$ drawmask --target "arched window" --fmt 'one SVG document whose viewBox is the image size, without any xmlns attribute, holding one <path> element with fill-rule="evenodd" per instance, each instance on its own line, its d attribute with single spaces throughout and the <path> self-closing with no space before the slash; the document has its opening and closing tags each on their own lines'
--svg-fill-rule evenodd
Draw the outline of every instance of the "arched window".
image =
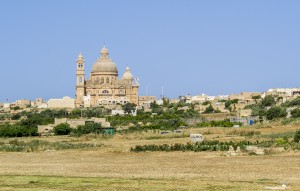
<svg viewBox="0 0 300 191">
<path fill-rule="evenodd" d="M 101 81 L 100 83 L 103 84 L 104 82 L 104 78 L 102 76 Z"/>
<path fill-rule="evenodd" d="M 79 77 L 79 83 L 82 83 L 82 77 Z"/>
<path fill-rule="evenodd" d="M 109 83 L 109 77 L 106 78 L 106 83 Z"/>
<path fill-rule="evenodd" d="M 110 93 L 106 90 L 103 90 L 102 93 L 103 94 L 107 94 Z"/>
</svg>

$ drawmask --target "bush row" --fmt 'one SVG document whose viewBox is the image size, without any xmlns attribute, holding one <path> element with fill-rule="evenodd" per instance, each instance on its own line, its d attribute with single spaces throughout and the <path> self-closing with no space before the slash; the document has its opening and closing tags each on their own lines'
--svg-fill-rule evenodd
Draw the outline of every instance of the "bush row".
<svg viewBox="0 0 300 191">
<path fill-rule="evenodd" d="M 234 125 L 238 125 L 242 126 L 242 123 L 235 123 L 231 122 L 228 120 L 221 120 L 223 121 L 218 121 L 202 122 L 197 124 L 198 127 L 233 127 Z"/>
<path fill-rule="evenodd" d="M 258 141 L 258 140 L 254 142 L 246 141 L 235 142 L 229 141 L 231 142 L 209 141 L 205 141 L 194 143 L 189 143 L 185 144 L 177 143 L 173 145 L 164 144 L 162 145 L 157 145 L 153 144 L 147 145 L 136 145 L 135 147 L 131 147 L 131 151 L 133 152 L 160 151 L 170 152 L 171 151 L 184 151 L 182 152 L 189 151 L 199 152 L 204 151 L 228 151 L 231 146 L 235 151 L 239 146 L 241 150 L 241 151 L 245 151 L 247 146 L 256 146 L 265 148 L 276 147 L 284 147 L 285 149 L 300 150 L 300 143 L 295 140 L 291 142 L 287 140 L 280 138 L 277 139 L 273 139 L 265 141 Z"/>
<path fill-rule="evenodd" d="M 54 127 L 54 134 L 57 135 L 65 135 L 80 136 L 84 134 L 96 133 L 97 134 L 104 133 L 102 129 L 101 128 L 101 124 L 97 123 L 87 123 L 84 125 L 80 125 L 76 127 L 78 128 L 71 128 L 69 124 L 65 123 L 61 124 L 60 124 Z"/>
<path fill-rule="evenodd" d="M 247 141 L 234 142 L 230 141 L 230 142 L 210 141 L 201 141 L 203 142 L 191 143 L 184 144 L 178 143 L 171 145 L 166 144 L 160 145 L 151 144 L 149 145 L 135 145 L 137 146 L 131 148 L 131 151 L 134 152 L 156 151 L 192 151 L 196 152 L 207 151 L 228 151 L 231 145 L 235 151 L 239 146 L 241 150 L 245 150 L 246 146 L 253 145 L 254 143 Z"/>
<path fill-rule="evenodd" d="M 98 147 L 103 146 L 99 144 L 79 143 L 75 143 L 77 144 L 66 142 L 51 142 L 39 140 L 33 140 L 28 142 L 20 141 L 16 139 L 9 141 L 8 145 L 0 141 L 0 151 L 19 152 L 24 152 L 22 151 L 31 152 L 38 151 L 53 150 L 57 150 L 76 149 Z"/>
<path fill-rule="evenodd" d="M 28 127 L 20 125 L 12 125 L 7 123 L 5 124 L 0 125 L 0 137 L 21 137 L 32 136 L 36 136 L 38 135 L 37 131 L 37 127 Z"/>
</svg>

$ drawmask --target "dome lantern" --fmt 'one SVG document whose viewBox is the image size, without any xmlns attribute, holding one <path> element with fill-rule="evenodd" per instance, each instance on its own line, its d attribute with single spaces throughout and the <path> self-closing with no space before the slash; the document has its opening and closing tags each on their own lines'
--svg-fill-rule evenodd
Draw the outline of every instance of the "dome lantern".
<svg viewBox="0 0 300 191">
<path fill-rule="evenodd" d="M 105 46 L 104 44 L 104 46 L 101 50 L 100 55 L 100 59 L 108 59 L 109 57 L 109 52 L 107 48 Z"/>
</svg>

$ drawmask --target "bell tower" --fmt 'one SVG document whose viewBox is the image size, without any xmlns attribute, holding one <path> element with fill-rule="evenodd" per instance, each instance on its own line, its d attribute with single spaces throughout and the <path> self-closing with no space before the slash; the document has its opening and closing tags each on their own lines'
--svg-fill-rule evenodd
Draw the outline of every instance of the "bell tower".
<svg viewBox="0 0 300 191">
<path fill-rule="evenodd" d="M 83 96 L 85 96 L 85 79 L 84 64 L 84 60 L 82 55 L 81 52 L 78 56 L 76 63 L 77 67 L 76 72 L 76 102 L 75 100 L 76 107 L 81 107 L 79 106 L 83 105 Z"/>
</svg>

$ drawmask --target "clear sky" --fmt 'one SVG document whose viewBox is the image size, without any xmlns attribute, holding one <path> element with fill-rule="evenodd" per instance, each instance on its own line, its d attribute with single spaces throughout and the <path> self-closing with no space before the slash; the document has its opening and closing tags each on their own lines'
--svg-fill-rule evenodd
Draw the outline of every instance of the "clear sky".
<svg viewBox="0 0 300 191">
<path fill-rule="evenodd" d="M 197 0 L 126 0 L 54 0 L 48 1 L 34 0 L 1 0 L 0 5 L 0 37 L 1 75 L 0 102 L 4 102 L 8 98 L 10 102 L 19 99 L 33 99 L 40 97 L 46 99 L 67 96 L 75 97 L 75 65 L 78 53 L 82 52 L 86 65 L 86 77 L 88 78 L 92 66 L 99 56 L 99 52 L 105 43 L 110 52 L 110 56 L 117 65 L 120 77 L 125 70 L 126 66 L 130 67 L 134 76 L 138 76 L 140 80 L 140 95 L 150 95 L 161 96 L 162 85 L 165 96 L 173 98 L 182 95 L 190 94 L 194 95 L 204 93 L 212 95 L 238 93 L 244 91 L 264 91 L 270 88 L 283 87 L 299 87 L 300 55 L 300 1 L 266 0 L 237 1 L 231 0 L 209 0 L 205 1 Z"/>
</svg>

